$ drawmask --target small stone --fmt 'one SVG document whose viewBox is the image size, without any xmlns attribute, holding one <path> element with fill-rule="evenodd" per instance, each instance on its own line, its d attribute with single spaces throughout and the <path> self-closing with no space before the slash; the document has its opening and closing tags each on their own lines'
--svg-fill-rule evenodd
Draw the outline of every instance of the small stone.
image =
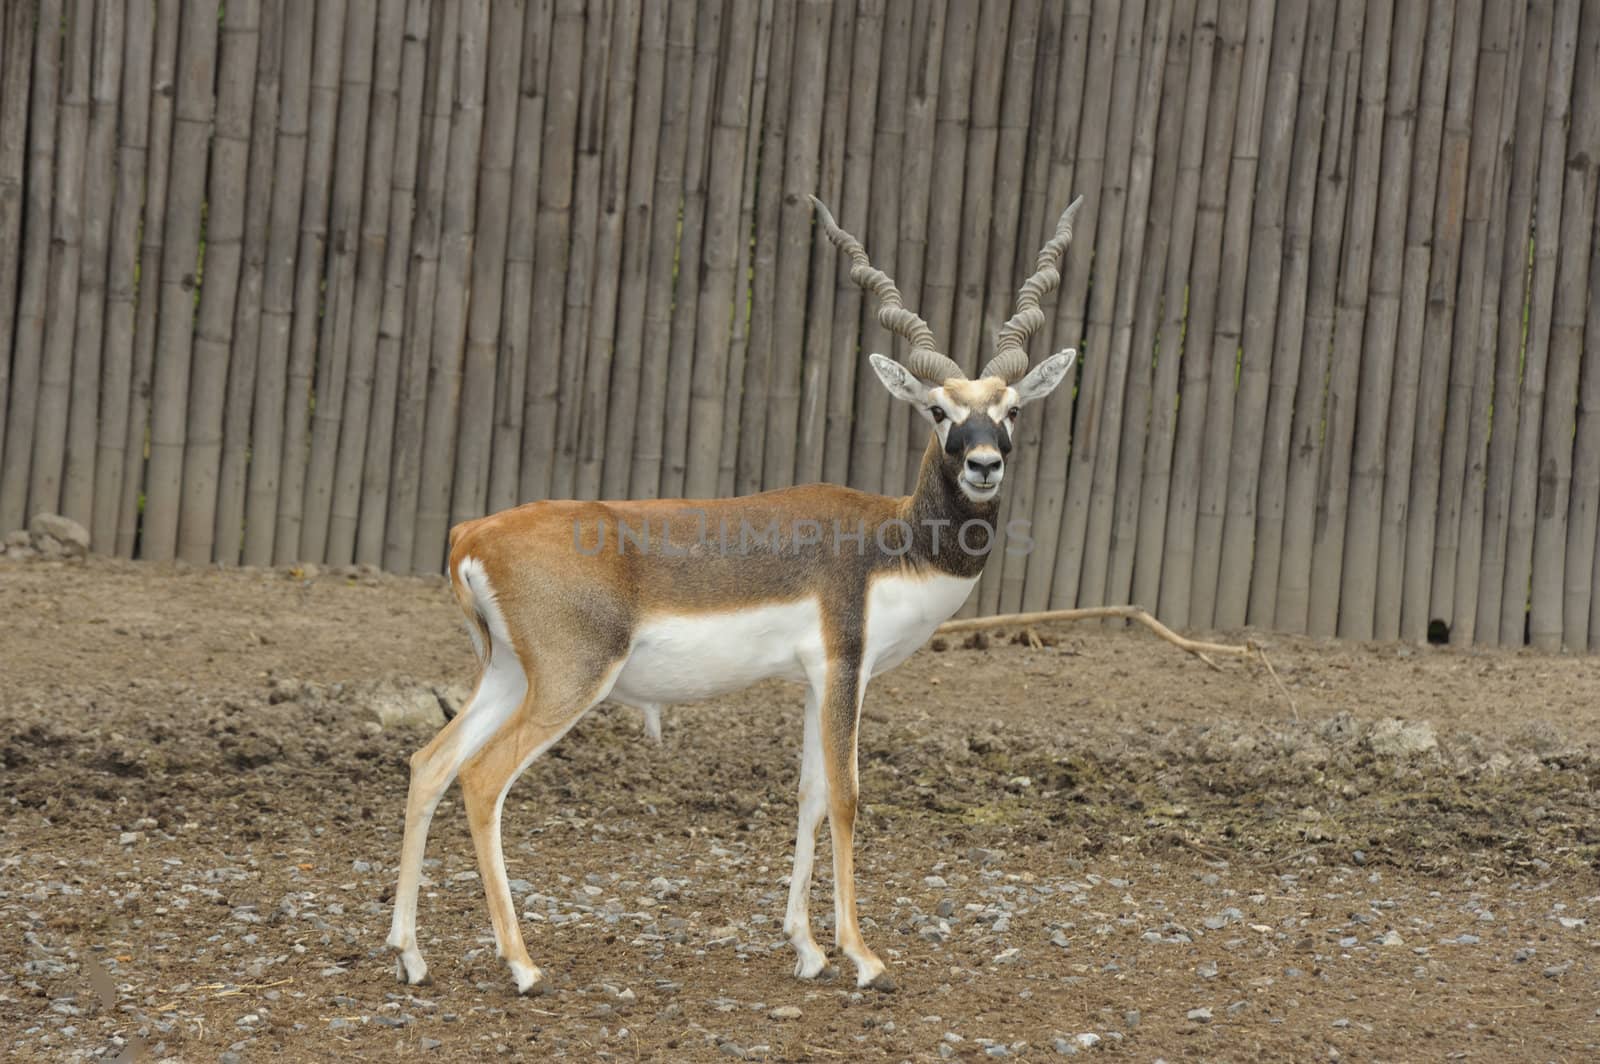
<svg viewBox="0 0 1600 1064">
<path fill-rule="evenodd" d="M 1052 934 L 1050 940 L 1053 944 L 1063 949 L 1070 949 L 1070 940 L 1064 930 L 1060 929 L 1056 929 Z"/>
<path fill-rule="evenodd" d="M 1406 943 L 1402 936 L 1395 931 L 1391 929 L 1381 936 L 1377 941 L 1380 946 L 1390 947 L 1397 946 L 1402 946 Z"/>
<path fill-rule="evenodd" d="M 719 1051 L 724 1055 L 732 1057 L 736 1059 L 747 1059 L 747 1055 L 745 1049 L 737 1044 L 732 1042 L 724 1042 L 719 1045 Z"/>
<path fill-rule="evenodd" d="M 784 1005 L 773 1008 L 768 1014 L 771 1019 L 778 1020 L 793 1020 L 798 1019 L 802 1016 L 802 1011 L 799 1007 L 791 1005 Z"/>
<path fill-rule="evenodd" d="M 938 1053 L 941 1058 L 948 1059 L 954 1057 L 956 1051 L 950 1044 L 941 1042 L 938 1046 Z"/>
<path fill-rule="evenodd" d="M 1057 1054 L 1068 1055 L 1075 1055 L 1079 1052 L 1079 1048 L 1076 1043 L 1063 1037 L 1058 1037 L 1053 1040 L 1052 1046 Z"/>
<path fill-rule="evenodd" d="M 1208 1007 L 1199 1007 L 1188 1011 L 1185 1016 L 1190 1021 L 1203 1024 L 1211 1022 L 1213 1015 L 1212 1009 Z"/>
<path fill-rule="evenodd" d="M 938 916 L 944 918 L 948 918 L 954 915 L 956 911 L 956 904 L 953 899 L 946 898 L 941 900 L 936 907 L 935 911 Z"/>
<path fill-rule="evenodd" d="M 935 889 L 942 889 L 947 888 L 948 884 L 944 877 L 936 875 L 929 875 L 924 877 L 924 883 L 927 887 Z"/>
<path fill-rule="evenodd" d="M 1216 978 L 1218 971 L 1218 964 L 1214 961 L 1205 961 L 1196 967 L 1196 974 L 1202 978 L 1208 980 Z"/>
<path fill-rule="evenodd" d="M 1563 928 L 1568 929 L 1577 929 L 1586 926 L 1586 919 L 1582 918 L 1566 917 L 1558 917 L 1558 921 Z"/>
<path fill-rule="evenodd" d="M 1091 1032 L 1079 1033 L 1074 1037 L 1074 1041 L 1083 1049 L 1091 1049 L 1098 1045 L 1102 1040 L 1100 1035 Z"/>
<path fill-rule="evenodd" d="M 1568 960 L 1560 964 L 1547 966 L 1544 970 L 1542 974 L 1547 978 L 1555 979 L 1565 975 L 1573 966 L 1573 960 Z"/>
<path fill-rule="evenodd" d="M 142 834 L 136 831 L 126 831 L 119 834 L 119 843 L 122 845 L 132 845 L 140 841 Z"/>
<path fill-rule="evenodd" d="M 371 864 L 366 861 L 357 859 L 352 862 L 352 870 L 359 874 L 366 874 L 371 872 L 372 868 Z"/>
<path fill-rule="evenodd" d="M 1021 950 L 1015 947 L 1011 947 L 994 956 L 991 960 L 995 965 L 1009 965 L 1018 963 L 1021 959 Z"/>
<path fill-rule="evenodd" d="M 48 536 L 54 539 L 63 553 L 75 556 L 86 554 L 90 545 L 90 533 L 80 524 L 72 519 L 53 513 L 41 512 L 34 515 L 29 524 L 29 531 L 35 540 Z"/>
<path fill-rule="evenodd" d="M 1136 1027 L 1140 1025 L 1142 1018 L 1141 1011 L 1136 1009 L 1126 1011 L 1124 1018 L 1125 1025 L 1130 1028 Z"/>
<path fill-rule="evenodd" d="M 985 1054 L 990 1057 L 1007 1057 L 1011 1055 L 1008 1046 L 998 1044 L 986 1047 Z"/>
<path fill-rule="evenodd" d="M 345 1018 L 337 1017 L 330 1020 L 328 1025 L 330 1030 L 344 1030 L 352 1027 L 352 1023 Z"/>
<path fill-rule="evenodd" d="M 420 1040 L 420 1048 L 424 1051 L 430 1051 L 439 1049 L 443 1045 L 442 1041 L 436 1039 L 425 1037 Z"/>
</svg>

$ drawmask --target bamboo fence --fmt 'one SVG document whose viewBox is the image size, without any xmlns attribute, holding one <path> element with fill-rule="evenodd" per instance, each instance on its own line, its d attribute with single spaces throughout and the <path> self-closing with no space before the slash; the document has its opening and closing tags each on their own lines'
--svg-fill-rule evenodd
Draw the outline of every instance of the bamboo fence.
<svg viewBox="0 0 1600 1064">
<path fill-rule="evenodd" d="M 864 355 L 899 349 L 814 225 L 807 195 L 822 196 L 968 371 L 981 364 L 1054 218 L 1074 194 L 1087 198 L 1033 355 L 1078 347 L 1081 367 L 1054 398 L 1024 412 L 1001 517 L 1031 548 L 995 553 L 967 613 L 1144 604 L 1171 627 L 1272 629 L 1349 637 L 1600 650 L 1600 3 L 1573 0 L 242 0 L 0 0 L 0 533 L 51 510 L 83 523 L 97 552 L 183 564 L 372 564 L 399 571 L 437 571 L 452 522 L 537 499 L 728 495 L 823 479 L 878 493 L 907 490 L 926 441 L 925 426 L 881 389 Z"/>
</svg>

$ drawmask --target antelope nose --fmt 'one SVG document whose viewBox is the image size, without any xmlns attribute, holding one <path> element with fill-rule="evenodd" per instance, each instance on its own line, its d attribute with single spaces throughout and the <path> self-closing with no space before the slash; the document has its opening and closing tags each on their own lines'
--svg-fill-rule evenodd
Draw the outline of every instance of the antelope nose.
<svg viewBox="0 0 1600 1064">
<path fill-rule="evenodd" d="M 972 475 L 982 481 L 986 481 L 992 478 L 1001 468 L 1003 461 L 1001 457 L 970 457 L 966 459 L 967 468 Z"/>
</svg>

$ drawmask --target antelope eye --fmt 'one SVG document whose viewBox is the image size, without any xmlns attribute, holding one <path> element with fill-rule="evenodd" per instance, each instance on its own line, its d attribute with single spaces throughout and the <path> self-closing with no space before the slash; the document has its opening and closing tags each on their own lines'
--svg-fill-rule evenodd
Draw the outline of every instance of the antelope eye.
<svg viewBox="0 0 1600 1064">
<path fill-rule="evenodd" d="M 1012 407 L 1008 410 L 1007 415 L 1008 419 L 1014 419 L 1018 417 L 1019 413 L 1019 407 Z"/>
<path fill-rule="evenodd" d="M 948 414 L 941 408 L 936 406 L 930 408 L 930 415 L 935 423 L 940 423 L 947 419 Z"/>
</svg>

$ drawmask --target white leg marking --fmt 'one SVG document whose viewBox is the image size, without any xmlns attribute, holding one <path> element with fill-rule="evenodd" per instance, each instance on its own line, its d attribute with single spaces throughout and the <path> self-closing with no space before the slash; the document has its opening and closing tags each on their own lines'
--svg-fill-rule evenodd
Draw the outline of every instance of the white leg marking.
<svg viewBox="0 0 1600 1064">
<path fill-rule="evenodd" d="M 640 707 L 644 716 L 644 726 L 647 737 L 656 744 L 660 744 L 662 739 L 661 708 L 660 704 L 650 703 Z"/>
<path fill-rule="evenodd" d="M 813 869 L 817 829 L 827 809 L 828 791 L 824 769 L 820 730 L 820 695 L 814 688 L 808 696 L 804 717 L 802 762 L 799 786 L 799 809 L 794 862 L 784 928 L 785 934 L 798 953 L 795 975 L 803 979 L 815 978 L 826 966 L 826 957 L 814 940 L 809 920 L 809 892 Z"/>
</svg>

